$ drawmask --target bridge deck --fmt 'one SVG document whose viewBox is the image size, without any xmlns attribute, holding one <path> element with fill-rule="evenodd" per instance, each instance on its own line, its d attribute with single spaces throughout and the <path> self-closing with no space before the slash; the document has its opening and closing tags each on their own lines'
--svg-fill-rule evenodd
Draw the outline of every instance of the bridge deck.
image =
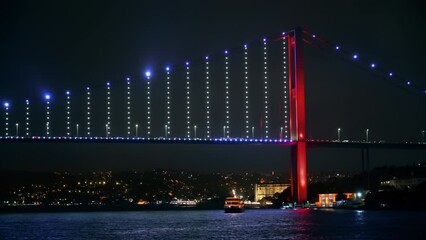
<svg viewBox="0 0 426 240">
<path fill-rule="evenodd" d="M 156 138 L 116 137 L 34 137 L 16 137 L 11 136 L 7 137 L 0 137 L 0 143 L 14 142 L 31 143 L 144 143 L 167 144 L 257 144 L 289 146 L 295 145 L 297 141 L 293 141 L 285 139 L 258 139 L 236 138 L 212 138 L 208 139 L 204 138 L 166 138 L 160 137 Z M 308 140 L 307 143 L 308 147 L 313 148 L 384 148 L 389 149 L 393 148 L 398 149 L 426 149 L 426 143 L 416 142 L 397 143 L 377 142 L 345 141 L 313 140 Z"/>
</svg>

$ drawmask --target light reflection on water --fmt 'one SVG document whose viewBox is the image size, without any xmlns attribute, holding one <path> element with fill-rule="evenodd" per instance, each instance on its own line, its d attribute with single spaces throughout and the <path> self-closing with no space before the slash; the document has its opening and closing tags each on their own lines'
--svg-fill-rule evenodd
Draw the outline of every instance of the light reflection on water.
<svg viewBox="0 0 426 240">
<path fill-rule="evenodd" d="M 249 210 L 239 214 L 226 214 L 222 211 L 158 211 L 136 212 L 99 212 L 77 213 L 38 213 L 16 214 L 0 214 L 0 239 L 399 239 L 419 239 L 426 234 L 425 226 L 426 212 L 396 212 L 333 210 L 318 210 L 300 209 L 298 210 Z"/>
</svg>

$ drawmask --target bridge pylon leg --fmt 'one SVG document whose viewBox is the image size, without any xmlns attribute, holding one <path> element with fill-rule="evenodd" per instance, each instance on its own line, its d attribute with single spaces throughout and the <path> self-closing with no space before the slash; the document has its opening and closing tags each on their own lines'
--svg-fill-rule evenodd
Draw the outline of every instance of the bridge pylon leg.
<svg viewBox="0 0 426 240">
<path fill-rule="evenodd" d="M 303 44 L 301 28 L 296 28 L 289 36 L 289 69 L 290 109 L 290 132 L 291 140 L 295 142 L 291 151 L 291 178 L 292 196 L 294 201 L 300 204 L 306 202 L 307 198 L 307 171 L 306 148 L 306 137 L 305 98 L 303 52 L 302 44 Z"/>
<path fill-rule="evenodd" d="M 291 187 L 293 200 L 298 203 L 303 203 L 307 201 L 307 182 L 308 184 L 307 176 L 307 172 L 306 149 L 306 142 L 300 141 L 291 147 L 291 180 L 292 178 Z"/>
</svg>

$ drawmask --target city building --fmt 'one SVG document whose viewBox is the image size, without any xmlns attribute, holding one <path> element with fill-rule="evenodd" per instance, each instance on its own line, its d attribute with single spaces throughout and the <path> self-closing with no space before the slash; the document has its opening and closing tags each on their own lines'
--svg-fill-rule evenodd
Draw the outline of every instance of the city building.
<svg viewBox="0 0 426 240">
<path fill-rule="evenodd" d="M 409 178 L 407 179 L 394 179 L 381 182 L 381 186 L 390 186 L 400 190 L 408 188 L 408 189 L 416 186 L 426 181 L 426 178 Z"/>
<path fill-rule="evenodd" d="M 258 184 L 255 184 L 254 193 L 255 197 L 253 201 L 258 202 L 264 198 L 269 197 L 273 197 L 276 193 L 280 193 L 284 191 L 286 189 L 290 187 L 290 184 L 284 184 L 266 183 L 262 183 Z"/>
<path fill-rule="evenodd" d="M 319 201 L 314 204 L 318 207 L 332 207 L 337 206 L 339 201 L 336 201 L 336 196 L 337 198 L 338 193 L 321 193 L 323 194 L 318 194 L 318 200 Z M 346 201 L 349 201 L 355 203 L 360 203 L 362 202 L 364 198 L 366 193 L 364 192 L 359 192 L 357 193 L 343 193 L 345 196 Z"/>
</svg>

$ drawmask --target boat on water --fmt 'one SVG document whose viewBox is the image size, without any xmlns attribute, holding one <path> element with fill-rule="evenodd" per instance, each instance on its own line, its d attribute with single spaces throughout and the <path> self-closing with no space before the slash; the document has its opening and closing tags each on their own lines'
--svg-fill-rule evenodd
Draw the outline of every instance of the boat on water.
<svg viewBox="0 0 426 240">
<path fill-rule="evenodd" d="M 244 211 L 244 202 L 242 199 L 234 197 L 227 197 L 225 200 L 225 202 L 224 209 L 226 213 L 240 213 Z"/>
<path fill-rule="evenodd" d="M 244 211 L 244 203 L 243 199 L 236 197 L 235 192 L 233 190 L 234 196 L 230 197 L 227 197 L 225 200 L 224 209 L 225 213 L 240 213 Z"/>
</svg>

